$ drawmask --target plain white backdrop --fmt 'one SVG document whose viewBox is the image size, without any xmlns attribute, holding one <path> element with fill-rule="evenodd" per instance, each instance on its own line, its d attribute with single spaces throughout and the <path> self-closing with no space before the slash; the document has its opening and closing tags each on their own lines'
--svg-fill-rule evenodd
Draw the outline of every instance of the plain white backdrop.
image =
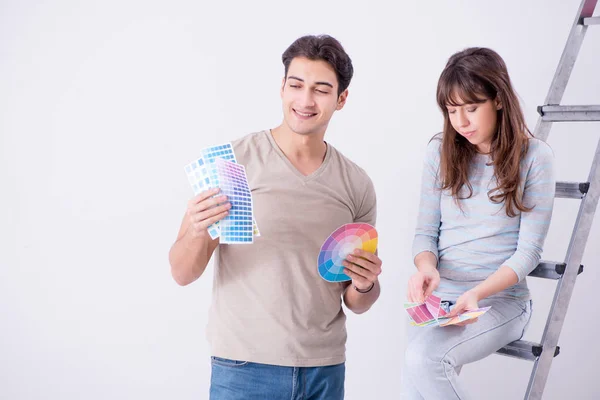
<svg viewBox="0 0 600 400">
<path fill-rule="evenodd" d="M 408 277 L 413 271 L 410 252 L 417 208 L 422 159 L 428 139 L 441 129 L 441 115 L 434 102 L 437 79 L 449 55 L 468 46 L 490 46 L 505 58 L 531 129 L 537 120 L 536 107 L 543 103 L 580 0 L 399 2 L 385 1 L 226 2 L 121 0 L 96 2 L 1 0 L 0 7 L 0 399 L 207 399 L 210 374 L 209 350 L 205 335 L 213 269 L 192 285 L 182 288 L 171 279 L 167 256 L 191 192 L 183 168 L 203 148 L 281 123 L 279 89 L 283 73 L 280 55 L 297 36 L 327 32 L 340 40 L 353 59 L 355 71 L 346 108 L 334 115 L 326 139 L 368 171 L 375 184 L 379 201 L 380 256 L 384 261 L 381 298 L 369 313 L 348 318 L 346 399 L 397 399 L 406 320 L 402 306 Z M 560 341 L 562 352 L 553 364 L 544 399 L 600 399 L 597 293 L 600 285 L 600 219 L 597 215 L 583 260 L 587 270 L 579 277 Z M 462 375 L 476 399 L 521 399 L 533 364 L 495 355 L 463 369 Z M 554 125 L 549 141 L 555 152 L 559 180 L 585 180 L 600 131 L 599 123 Z M 590 27 L 564 99 L 563 104 L 600 104 L 600 27 Z M 578 205 L 576 201 L 557 200 L 543 259 L 563 260 Z M 530 278 L 534 299 L 534 317 L 525 339 L 539 341 L 556 284 Z"/>
</svg>

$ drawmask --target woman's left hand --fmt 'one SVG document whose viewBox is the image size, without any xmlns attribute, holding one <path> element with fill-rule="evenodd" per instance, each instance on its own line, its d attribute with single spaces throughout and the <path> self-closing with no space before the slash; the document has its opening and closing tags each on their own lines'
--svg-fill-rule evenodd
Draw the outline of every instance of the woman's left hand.
<svg viewBox="0 0 600 400">
<path fill-rule="evenodd" d="M 456 303 L 452 310 L 444 317 L 454 317 L 461 313 L 479 308 L 478 304 L 479 298 L 475 292 L 471 291 L 467 291 L 458 298 Z M 477 322 L 479 318 L 473 318 L 454 325 L 455 326 L 463 326 Z"/>
</svg>

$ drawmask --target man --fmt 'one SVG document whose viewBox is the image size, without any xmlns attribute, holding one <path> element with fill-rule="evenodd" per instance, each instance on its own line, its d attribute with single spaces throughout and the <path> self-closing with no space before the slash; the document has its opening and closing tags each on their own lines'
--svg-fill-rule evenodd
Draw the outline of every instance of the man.
<svg viewBox="0 0 600 400">
<path fill-rule="evenodd" d="M 230 206 L 216 189 L 199 194 L 190 201 L 176 241 L 170 252 L 172 275 L 179 285 L 187 285 L 201 276 L 214 251 L 218 249 L 215 262 L 213 299 L 210 311 L 208 333 L 212 355 L 211 399 L 343 399 L 344 393 L 346 328 L 341 301 L 356 314 L 366 312 L 378 298 L 380 289 L 377 277 L 381 272 L 381 260 L 375 255 L 361 251 L 345 260 L 346 272 L 353 282 L 333 283 L 323 280 L 318 273 L 317 257 L 322 244 L 332 232 L 345 223 L 362 222 L 374 225 L 376 218 L 376 199 L 373 184 L 365 172 L 324 141 L 325 131 L 334 112 L 344 107 L 353 70 L 351 60 L 337 40 L 329 36 L 305 36 L 295 41 L 282 55 L 285 72 L 281 89 L 284 119 L 281 125 L 273 129 L 251 134 L 232 143 L 238 163 L 245 166 L 253 198 L 254 215 L 262 235 L 249 245 L 219 245 L 218 240 L 211 240 L 205 228 L 225 217 Z"/>
</svg>

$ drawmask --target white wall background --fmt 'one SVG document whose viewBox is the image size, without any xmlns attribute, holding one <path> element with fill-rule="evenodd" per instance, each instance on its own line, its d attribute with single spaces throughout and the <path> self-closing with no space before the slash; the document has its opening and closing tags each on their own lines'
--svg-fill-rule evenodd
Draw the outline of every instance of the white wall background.
<svg viewBox="0 0 600 400">
<path fill-rule="evenodd" d="M 473 45 L 493 47 L 505 58 L 532 129 L 575 15 L 580 0 L 399 2 L 386 1 L 224 2 L 122 0 L 97 2 L 1 0 L 0 5 L 0 371 L 0 399 L 207 399 L 210 372 L 209 351 L 204 335 L 213 273 L 182 289 L 170 277 L 167 255 L 191 192 L 182 167 L 205 146 L 235 139 L 249 132 L 276 126 L 281 120 L 279 87 L 283 72 L 279 56 L 294 39 L 306 33 L 328 33 L 340 39 L 352 57 L 356 72 L 346 109 L 335 115 L 326 138 L 371 173 L 379 198 L 380 255 L 384 261 L 383 296 L 369 314 L 349 317 L 347 399 L 397 399 L 405 320 L 402 306 L 407 278 L 413 271 L 410 254 L 423 154 L 428 139 L 442 127 L 435 101 L 436 80 L 451 53 Z M 600 399 L 597 292 L 600 281 L 600 217 L 596 217 L 584 261 L 586 272 L 580 275 L 561 337 L 562 354 L 555 359 L 545 394 L 546 399 Z M 494 355 L 479 363 L 464 368 L 462 376 L 476 399 L 522 399 L 532 363 Z M 549 140 L 556 153 L 559 180 L 585 180 L 600 128 L 598 124 L 555 125 Z M 590 28 L 564 100 L 564 104 L 600 104 L 600 52 L 600 26 Z M 563 259 L 578 203 L 558 199 L 544 259 Z M 535 314 L 526 339 L 540 340 L 555 284 L 529 279 L 535 298 Z"/>
</svg>

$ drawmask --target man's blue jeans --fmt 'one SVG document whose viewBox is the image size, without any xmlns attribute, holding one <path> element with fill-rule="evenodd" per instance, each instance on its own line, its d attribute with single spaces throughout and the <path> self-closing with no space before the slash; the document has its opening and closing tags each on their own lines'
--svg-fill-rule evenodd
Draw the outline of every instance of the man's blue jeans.
<svg viewBox="0 0 600 400">
<path fill-rule="evenodd" d="M 287 367 L 262 364 L 211 357 L 212 369 L 210 393 L 211 400 L 314 400 L 343 400 L 344 396 L 345 364 L 320 367 Z"/>
</svg>

